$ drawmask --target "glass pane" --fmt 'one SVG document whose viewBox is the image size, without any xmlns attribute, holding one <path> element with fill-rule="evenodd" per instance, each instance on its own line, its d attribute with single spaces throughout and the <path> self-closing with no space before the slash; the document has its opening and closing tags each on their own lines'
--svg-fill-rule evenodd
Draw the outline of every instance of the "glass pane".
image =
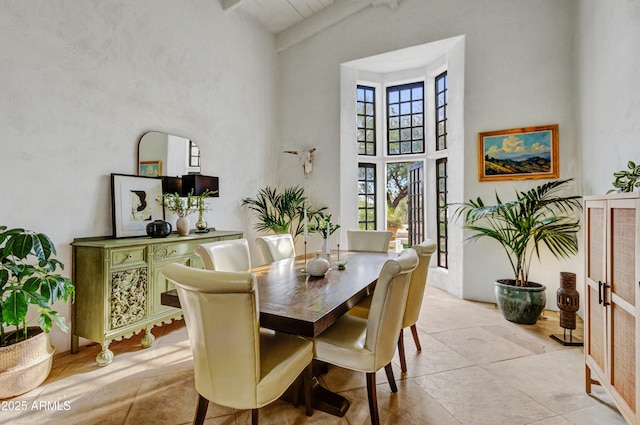
<svg viewBox="0 0 640 425">
<path fill-rule="evenodd" d="M 388 94 L 388 103 L 398 103 L 399 101 L 398 92 L 396 91 L 389 91 Z"/>
<path fill-rule="evenodd" d="M 374 115 L 374 105 L 370 103 L 367 103 L 366 106 L 366 115 Z"/>
<path fill-rule="evenodd" d="M 440 176 L 444 176 L 446 171 L 446 166 L 444 162 L 439 162 L 438 165 L 438 175 Z"/>
<path fill-rule="evenodd" d="M 399 130 L 390 130 L 388 133 L 389 142 L 394 142 L 399 140 L 399 135 L 400 137 Z"/>
<path fill-rule="evenodd" d="M 366 185 L 366 193 L 369 194 L 375 194 L 375 184 L 372 182 L 368 182 Z"/>
<path fill-rule="evenodd" d="M 367 195 L 367 206 L 369 207 L 373 207 L 375 204 L 375 197 L 372 195 Z"/>
<path fill-rule="evenodd" d="M 358 180 L 364 180 L 365 178 L 365 174 L 367 170 L 367 169 L 363 167 L 359 167 L 358 170 Z"/>
<path fill-rule="evenodd" d="M 400 101 L 402 102 L 406 102 L 411 100 L 411 90 L 409 89 L 405 89 L 400 91 Z"/>
<path fill-rule="evenodd" d="M 395 143 L 389 143 L 389 155 L 395 155 L 399 154 L 399 143 L 397 142 L 393 142 Z"/>
<path fill-rule="evenodd" d="M 362 102 L 360 101 L 364 101 L 365 96 L 364 91 L 365 90 L 361 88 L 357 88 L 356 95 L 357 101 Z"/>
<path fill-rule="evenodd" d="M 366 90 L 365 94 L 365 98 L 366 102 L 370 102 L 370 103 L 374 101 L 374 90 Z"/>
<path fill-rule="evenodd" d="M 390 116 L 394 116 L 399 115 L 399 105 L 397 104 L 392 104 L 394 105 L 389 105 L 389 114 Z"/>
<path fill-rule="evenodd" d="M 401 127 L 407 128 L 405 127 L 411 127 L 411 120 L 409 115 L 405 115 L 407 116 L 401 116 L 400 120 L 401 124 Z"/>
<path fill-rule="evenodd" d="M 413 152 L 415 153 L 422 152 L 424 151 L 423 146 L 423 141 L 421 140 L 415 140 L 417 141 L 413 141 Z"/>
<path fill-rule="evenodd" d="M 363 142 L 358 142 L 358 154 L 360 155 L 364 155 L 365 153 L 365 148 L 366 150 L 365 143 Z"/>
<path fill-rule="evenodd" d="M 358 102 L 357 105 L 357 114 L 364 114 L 365 112 L 365 104 L 361 102 Z"/>
<path fill-rule="evenodd" d="M 439 135 L 443 135 L 446 133 L 445 128 L 445 122 L 439 122 L 438 125 L 437 130 L 437 134 Z"/>
<path fill-rule="evenodd" d="M 401 132 L 401 140 L 404 141 L 411 140 L 411 130 L 409 129 L 402 129 Z"/>
<path fill-rule="evenodd" d="M 412 89 L 412 99 L 415 100 L 419 100 L 423 98 L 423 92 L 422 88 L 416 88 Z"/>
<path fill-rule="evenodd" d="M 412 138 L 415 140 L 422 140 L 423 138 L 423 130 L 420 126 L 419 128 L 413 128 L 413 133 Z"/>
<path fill-rule="evenodd" d="M 440 136 L 438 139 L 437 145 L 438 145 L 437 149 L 440 150 L 445 149 L 446 147 L 446 140 L 444 136 Z"/>
<path fill-rule="evenodd" d="M 413 102 L 412 103 L 412 112 L 415 113 L 422 113 L 423 111 L 423 101 L 415 101 Z"/>
<path fill-rule="evenodd" d="M 443 121 L 445 118 L 445 112 L 444 108 L 439 108 L 437 114 L 437 120 L 439 121 Z"/>
<path fill-rule="evenodd" d="M 366 184 L 364 182 L 360 181 L 359 183 L 358 181 L 358 193 L 360 194 L 364 194 L 366 190 Z"/>
<path fill-rule="evenodd" d="M 400 113 L 403 115 L 412 113 L 411 112 L 411 104 L 410 102 L 400 103 Z"/>
<path fill-rule="evenodd" d="M 359 209 L 358 216 L 358 221 L 362 222 L 366 220 L 366 210 L 364 209 Z"/>
<path fill-rule="evenodd" d="M 397 117 L 392 117 L 390 118 L 389 119 L 389 127 L 390 129 L 394 129 L 398 128 L 399 124 L 399 118 Z"/>
<path fill-rule="evenodd" d="M 417 114 L 412 116 L 412 125 L 415 126 L 422 126 L 423 124 L 423 115 L 421 114 Z"/>
<path fill-rule="evenodd" d="M 365 117 L 362 115 L 358 115 L 357 118 L 357 127 L 362 128 L 366 127 L 365 126 Z"/>
<path fill-rule="evenodd" d="M 437 90 L 438 92 L 442 92 L 444 89 L 444 80 L 445 79 L 441 78 L 437 80 Z"/>
<path fill-rule="evenodd" d="M 404 154 L 411 153 L 411 142 L 402 142 L 401 145 L 401 153 Z"/>
<path fill-rule="evenodd" d="M 361 129 L 358 129 L 357 134 L 357 140 L 360 141 L 365 141 L 365 130 Z"/>
<path fill-rule="evenodd" d="M 366 155 L 375 155 L 375 145 L 371 143 L 368 143 L 366 146 Z"/>
<path fill-rule="evenodd" d="M 437 100 L 437 105 L 443 105 L 445 102 L 445 98 L 444 93 L 442 93 L 438 95 Z"/>
<path fill-rule="evenodd" d="M 445 181 L 444 179 L 440 179 L 438 182 L 438 190 L 442 192 L 445 191 L 446 187 Z"/>
<path fill-rule="evenodd" d="M 375 169 L 371 167 L 368 167 L 366 170 L 366 180 L 373 180 L 375 176 Z"/>
<path fill-rule="evenodd" d="M 367 142 L 371 142 L 375 141 L 375 134 L 374 130 L 366 130 L 366 140 Z"/>
<path fill-rule="evenodd" d="M 374 118 L 372 117 L 367 117 L 366 122 L 366 127 L 369 128 L 374 128 Z"/>
<path fill-rule="evenodd" d="M 367 221 L 371 221 L 369 222 L 375 221 L 375 210 L 371 209 L 367 210 Z"/>
<path fill-rule="evenodd" d="M 363 207 L 365 205 L 366 201 L 366 196 L 362 195 L 359 195 L 358 198 L 359 207 Z"/>
</svg>

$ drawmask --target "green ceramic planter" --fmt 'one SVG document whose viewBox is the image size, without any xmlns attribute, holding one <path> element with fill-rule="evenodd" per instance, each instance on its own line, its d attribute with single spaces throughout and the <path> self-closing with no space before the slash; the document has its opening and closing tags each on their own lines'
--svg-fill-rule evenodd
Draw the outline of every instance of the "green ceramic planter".
<svg viewBox="0 0 640 425">
<path fill-rule="evenodd" d="M 512 322 L 522 324 L 535 324 L 538 318 L 546 305 L 546 286 L 533 282 L 529 282 L 530 286 L 524 287 L 515 286 L 515 280 L 511 279 L 501 279 L 495 282 L 495 292 L 497 303 L 505 319 Z"/>
</svg>

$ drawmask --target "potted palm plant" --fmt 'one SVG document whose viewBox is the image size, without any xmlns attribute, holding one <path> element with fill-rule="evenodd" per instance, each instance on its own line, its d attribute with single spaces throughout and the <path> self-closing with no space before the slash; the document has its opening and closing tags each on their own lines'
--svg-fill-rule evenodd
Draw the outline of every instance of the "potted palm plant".
<svg viewBox="0 0 640 425">
<path fill-rule="evenodd" d="M 63 269 L 63 264 L 53 257 L 56 253 L 55 246 L 47 235 L 19 228 L 9 229 L 5 226 L 0 226 L 0 399 L 11 397 L 34 389 L 44 381 L 50 372 L 54 350 L 49 341 L 49 332 L 54 325 L 67 332 L 68 328 L 63 317 L 53 310 L 54 303 L 59 300 L 67 302 L 74 292 L 74 287 L 69 279 L 56 273 L 57 268 Z M 38 326 L 29 326 L 31 320 L 37 320 Z"/>
<path fill-rule="evenodd" d="M 315 209 L 311 207 L 304 193 L 304 188 L 297 186 L 286 188 L 281 192 L 274 188 L 268 186 L 259 190 L 256 198 L 243 198 L 240 206 L 247 206 L 253 213 L 257 219 L 254 228 L 259 231 L 281 234 L 289 233 L 293 236 L 294 240 L 304 232 L 304 223 L 303 219 L 306 209 L 308 220 L 310 220 L 327 208 Z"/>
<path fill-rule="evenodd" d="M 576 254 L 579 248 L 576 235 L 580 228 L 580 215 L 575 213 L 582 209 L 581 196 L 560 196 L 559 192 L 565 188 L 570 179 L 564 179 L 542 184 L 525 192 L 516 192 L 516 200 L 503 202 L 496 192 L 496 205 L 487 205 L 480 197 L 458 205 L 453 218 L 463 218 L 464 228 L 472 232 L 465 240 L 472 241 L 487 237 L 498 242 L 508 257 L 513 273 L 512 279 L 500 279 L 495 282 L 495 290 L 497 303 L 506 319 L 517 323 L 534 324 L 546 305 L 545 286 L 529 280 L 529 273 L 534 254 L 539 260 L 541 247 L 546 247 L 556 259 L 564 259 Z"/>
</svg>

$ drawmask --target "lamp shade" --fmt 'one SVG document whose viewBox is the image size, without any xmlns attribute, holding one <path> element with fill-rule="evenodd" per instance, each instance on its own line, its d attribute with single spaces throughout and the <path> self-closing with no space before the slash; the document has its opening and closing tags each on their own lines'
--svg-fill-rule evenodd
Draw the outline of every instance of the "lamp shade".
<svg viewBox="0 0 640 425">
<path fill-rule="evenodd" d="M 208 190 L 216 192 L 211 197 L 219 197 L 219 181 L 218 177 L 208 176 L 197 174 L 182 175 L 182 188 L 181 195 L 186 196 L 190 193 L 196 196 L 199 196 Z"/>
</svg>

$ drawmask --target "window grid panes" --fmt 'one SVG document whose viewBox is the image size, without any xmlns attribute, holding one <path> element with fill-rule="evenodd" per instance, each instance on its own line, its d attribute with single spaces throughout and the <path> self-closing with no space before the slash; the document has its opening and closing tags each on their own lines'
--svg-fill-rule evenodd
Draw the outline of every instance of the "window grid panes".
<svg viewBox="0 0 640 425">
<path fill-rule="evenodd" d="M 358 163 L 358 226 L 360 230 L 376 230 L 376 165 L 371 163 Z"/>
<path fill-rule="evenodd" d="M 447 159 L 443 158 L 436 160 L 436 182 L 437 204 L 437 262 L 439 267 L 448 268 L 448 210 L 447 206 L 448 202 L 447 179 Z"/>
<path fill-rule="evenodd" d="M 388 155 L 399 155 L 421 153 L 425 153 L 424 140 L 424 83 L 422 82 L 387 87 L 387 151 Z"/>
<path fill-rule="evenodd" d="M 376 156 L 375 104 L 375 88 L 371 87 L 358 85 L 356 93 L 357 101 L 357 146 L 359 155 L 363 155 Z"/>
<path fill-rule="evenodd" d="M 445 72 L 436 77 L 435 82 L 435 109 L 436 117 L 435 115 L 436 131 L 436 150 L 442 150 L 447 149 L 447 123 L 448 107 L 447 109 L 448 101 L 448 83 L 447 72 Z"/>
<path fill-rule="evenodd" d="M 199 147 L 192 141 L 190 141 L 189 152 L 189 166 L 192 167 L 199 167 L 200 165 L 200 156 Z"/>
</svg>

